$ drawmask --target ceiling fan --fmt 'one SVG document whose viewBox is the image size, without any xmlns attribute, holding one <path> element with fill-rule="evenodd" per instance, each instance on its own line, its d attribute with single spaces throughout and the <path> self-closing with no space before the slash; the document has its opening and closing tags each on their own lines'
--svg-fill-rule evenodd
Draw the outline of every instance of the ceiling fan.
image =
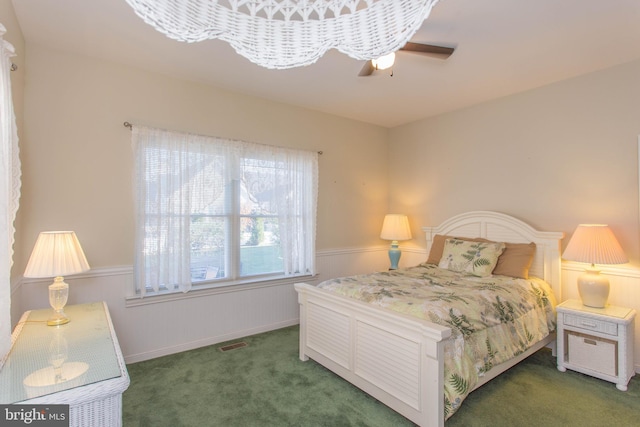
<svg viewBox="0 0 640 427">
<path fill-rule="evenodd" d="M 419 43 L 407 42 L 408 43 L 398 51 L 403 51 L 415 53 L 439 59 L 446 59 L 454 52 L 454 48 Z M 383 57 L 367 61 L 359 73 L 358 76 L 369 76 L 376 70 L 385 69 L 391 67 L 393 64 L 395 54 L 393 53 Z"/>
</svg>

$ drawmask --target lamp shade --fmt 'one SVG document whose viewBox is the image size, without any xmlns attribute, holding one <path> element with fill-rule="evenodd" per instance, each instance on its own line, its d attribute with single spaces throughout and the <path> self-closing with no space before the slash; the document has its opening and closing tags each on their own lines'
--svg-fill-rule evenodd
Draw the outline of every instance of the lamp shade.
<svg viewBox="0 0 640 427">
<path fill-rule="evenodd" d="M 412 238 L 411 232 L 407 216 L 400 214 L 387 214 L 384 219 L 383 225 L 380 236 L 381 239 L 394 241 L 408 240 Z"/>
<path fill-rule="evenodd" d="M 50 232 L 41 232 L 39 235 L 25 270 L 24 277 L 37 278 L 46 278 L 71 275 L 83 272 L 90 269 L 89 265 L 74 231 L 52 231 Z"/>
<path fill-rule="evenodd" d="M 563 254 L 563 258 L 567 260 L 595 264 L 623 264 L 628 262 L 628 259 L 613 233 L 608 225 L 598 224 L 581 224 L 576 229 L 572 237 Z"/>
</svg>

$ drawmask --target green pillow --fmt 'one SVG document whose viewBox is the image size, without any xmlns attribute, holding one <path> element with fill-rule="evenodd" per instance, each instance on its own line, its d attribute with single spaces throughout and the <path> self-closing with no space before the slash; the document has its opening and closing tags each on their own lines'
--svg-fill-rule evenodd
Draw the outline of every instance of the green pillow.
<svg viewBox="0 0 640 427">
<path fill-rule="evenodd" d="M 490 276 L 496 265 L 499 257 L 505 249 L 505 243 L 466 241 L 452 238 L 446 240 L 445 243 L 442 257 L 438 265 L 439 267 L 453 271 L 466 273 L 481 277 Z"/>
</svg>

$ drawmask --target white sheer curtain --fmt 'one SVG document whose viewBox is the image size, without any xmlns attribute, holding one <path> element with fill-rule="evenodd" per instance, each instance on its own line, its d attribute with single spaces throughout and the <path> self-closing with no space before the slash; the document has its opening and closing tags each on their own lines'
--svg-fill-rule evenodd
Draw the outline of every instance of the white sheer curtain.
<svg viewBox="0 0 640 427">
<path fill-rule="evenodd" d="M 13 107 L 10 77 L 12 63 L 10 59 L 14 54 L 14 47 L 4 39 L 5 27 L 0 23 L 0 167 L 0 213 L 2 224 L 0 228 L 0 288 L 0 361 L 9 352 L 11 341 L 11 318 L 10 314 L 11 298 L 10 272 L 13 261 L 14 223 L 15 216 L 18 208 L 20 192 L 20 167 L 17 132 Z"/>
<path fill-rule="evenodd" d="M 287 178 L 283 183 L 283 191 L 276 193 L 277 203 L 283 205 L 278 209 L 280 228 L 280 233 L 285 275 L 306 274 L 315 274 L 315 245 L 318 175 L 317 153 L 286 150 L 281 150 L 276 154 L 285 169 Z"/>
<path fill-rule="evenodd" d="M 191 246 L 190 237 L 191 215 L 206 211 L 218 215 L 226 215 L 230 210 L 227 200 L 220 195 L 235 182 L 241 183 L 249 198 L 259 194 L 255 201 L 270 208 L 278 218 L 281 250 L 285 275 L 315 274 L 315 240 L 318 176 L 317 153 L 304 150 L 295 150 L 221 138 L 202 136 L 137 126 L 132 127 L 132 142 L 135 158 L 136 231 L 135 256 L 136 285 L 142 297 L 150 289 L 156 292 L 164 288 L 188 292 L 191 288 Z M 240 245 L 239 241 L 231 241 L 229 245 Z"/>
</svg>

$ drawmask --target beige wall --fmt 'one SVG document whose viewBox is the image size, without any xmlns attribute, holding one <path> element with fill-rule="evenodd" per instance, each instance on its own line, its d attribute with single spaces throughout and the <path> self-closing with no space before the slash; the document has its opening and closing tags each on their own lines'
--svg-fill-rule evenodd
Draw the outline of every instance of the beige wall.
<svg viewBox="0 0 640 427">
<path fill-rule="evenodd" d="M 436 225 L 450 216 L 469 210 L 495 210 L 516 216 L 542 230 L 567 232 L 568 237 L 579 223 L 609 223 L 634 265 L 640 265 L 638 194 L 638 136 L 640 132 L 640 61 L 613 68 L 396 128 L 390 131 L 390 209 L 409 213 L 415 234 L 422 225 Z M 424 246 L 422 240 L 415 238 L 412 244 Z"/>
<path fill-rule="evenodd" d="M 190 82 L 171 79 L 165 76 L 29 45 L 27 53 L 25 107 L 25 136 L 22 142 L 23 162 L 23 192 L 20 215 L 23 226 L 17 237 L 17 261 L 12 274 L 20 276 L 39 231 L 69 228 L 76 231 L 92 267 L 132 265 L 134 222 L 132 192 L 132 156 L 129 130 L 122 125 L 124 121 L 170 129 L 325 152 L 320 158 L 320 183 L 317 249 L 364 246 L 380 243 L 377 233 L 388 202 L 387 177 L 387 129 L 245 96 Z"/>
</svg>

